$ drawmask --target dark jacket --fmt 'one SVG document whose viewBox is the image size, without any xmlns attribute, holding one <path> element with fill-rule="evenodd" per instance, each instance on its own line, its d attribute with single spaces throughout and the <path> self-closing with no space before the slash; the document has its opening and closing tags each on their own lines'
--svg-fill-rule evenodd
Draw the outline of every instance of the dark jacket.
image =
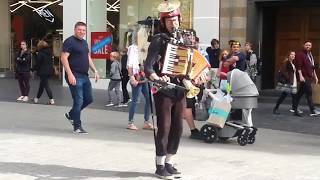
<svg viewBox="0 0 320 180">
<path fill-rule="evenodd" d="M 40 76 L 49 76 L 53 75 L 54 71 L 53 67 L 52 54 L 51 50 L 48 48 L 43 48 L 45 49 L 40 49 L 36 58 L 36 64 L 34 68 L 35 71 L 37 71 L 37 75 Z"/>
<path fill-rule="evenodd" d="M 304 50 L 305 51 L 298 52 L 296 56 L 296 58 L 295 65 L 297 70 L 301 70 L 303 77 L 307 80 L 312 80 L 314 77 L 314 72 L 315 66 L 311 63 L 309 59 L 306 51 Z"/>
<path fill-rule="evenodd" d="M 126 65 L 127 67 L 127 63 L 128 55 L 126 54 L 122 56 L 121 59 L 121 76 L 123 77 L 127 77 L 128 75 L 128 71 Z"/>
<path fill-rule="evenodd" d="M 162 76 L 161 72 L 163 63 L 164 63 L 164 59 L 167 45 L 170 39 L 170 35 L 167 33 L 161 33 L 154 36 L 150 44 L 148 49 L 148 53 L 144 66 L 144 70 L 147 78 L 149 78 L 150 74 L 155 73 L 160 77 Z M 162 88 L 159 92 L 173 99 L 178 99 L 178 100 L 184 97 L 185 91 L 184 89 L 178 88 Z M 170 82 L 178 85 L 183 86 L 181 80 L 176 77 L 170 77 Z"/>
<path fill-rule="evenodd" d="M 219 59 L 221 50 L 219 49 L 221 48 L 213 49 L 211 47 L 207 47 L 206 51 L 209 57 L 209 60 L 211 68 L 219 68 L 219 63 L 220 63 Z"/>
<path fill-rule="evenodd" d="M 292 85 L 294 80 L 294 70 L 289 60 L 285 60 L 287 61 L 284 61 L 283 65 L 282 65 L 280 70 L 285 79 L 286 82 L 284 83 Z"/>
<path fill-rule="evenodd" d="M 26 73 L 31 71 L 31 55 L 30 51 L 27 50 L 27 51 L 21 54 L 21 50 L 20 50 L 17 55 L 16 57 L 15 64 L 16 62 L 15 67 L 16 74 L 17 73 Z"/>
</svg>

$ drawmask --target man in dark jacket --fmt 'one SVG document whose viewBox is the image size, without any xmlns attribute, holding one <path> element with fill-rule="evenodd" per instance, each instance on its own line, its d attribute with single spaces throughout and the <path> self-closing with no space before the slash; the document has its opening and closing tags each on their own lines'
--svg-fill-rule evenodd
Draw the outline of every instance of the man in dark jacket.
<svg viewBox="0 0 320 180">
<path fill-rule="evenodd" d="M 312 46 L 312 45 L 311 41 L 306 41 L 304 44 L 304 49 L 298 53 L 297 52 L 295 66 L 296 66 L 300 83 L 300 86 L 297 95 L 295 103 L 293 107 L 294 113 L 294 115 L 298 116 L 302 116 L 297 112 L 299 102 L 304 93 L 306 96 L 310 112 L 310 116 L 316 116 L 320 114 L 320 112 L 319 111 L 315 109 L 312 99 L 312 88 L 311 84 L 313 83 L 317 84 L 318 83 L 318 79 L 317 75 L 315 71 L 315 64 L 313 56 L 311 52 Z"/>
</svg>

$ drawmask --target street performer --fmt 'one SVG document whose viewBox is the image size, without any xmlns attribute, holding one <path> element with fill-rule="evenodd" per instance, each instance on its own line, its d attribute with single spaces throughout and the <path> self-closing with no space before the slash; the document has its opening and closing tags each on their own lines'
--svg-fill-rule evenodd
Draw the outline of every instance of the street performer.
<svg viewBox="0 0 320 180">
<path fill-rule="evenodd" d="M 156 154 L 156 168 L 155 175 L 163 179 L 169 179 L 178 178 L 181 174 L 173 165 L 173 158 L 178 149 L 183 128 L 183 113 L 186 106 L 186 93 L 184 89 L 170 87 L 172 88 L 162 88 L 154 94 L 155 108 L 156 109 L 157 123 L 158 130 L 155 138 Z M 161 74 L 161 69 L 163 64 L 167 45 L 174 37 L 174 33 L 175 29 L 179 28 L 181 21 L 181 14 L 179 9 L 180 3 L 179 1 L 166 1 L 157 6 L 160 13 L 161 32 L 154 36 L 149 47 L 147 57 L 145 63 L 145 71 L 147 78 L 152 81 L 170 82 L 183 87 L 182 78 L 178 77 Z"/>
</svg>

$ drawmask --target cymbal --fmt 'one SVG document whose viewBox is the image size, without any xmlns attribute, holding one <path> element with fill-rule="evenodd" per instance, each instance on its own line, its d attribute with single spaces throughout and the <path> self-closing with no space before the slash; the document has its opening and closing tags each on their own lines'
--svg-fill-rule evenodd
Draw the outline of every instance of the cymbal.
<svg viewBox="0 0 320 180">
<path fill-rule="evenodd" d="M 166 0 L 168 1 L 163 1 L 163 2 L 159 4 L 157 10 L 158 8 L 159 12 L 170 12 L 175 10 L 179 8 L 180 6 L 180 1 L 176 0 Z"/>
</svg>

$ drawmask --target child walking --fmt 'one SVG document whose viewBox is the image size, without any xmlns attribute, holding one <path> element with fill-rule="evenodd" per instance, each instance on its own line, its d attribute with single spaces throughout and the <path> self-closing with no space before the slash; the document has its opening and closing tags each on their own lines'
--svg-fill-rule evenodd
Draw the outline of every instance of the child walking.
<svg viewBox="0 0 320 180">
<path fill-rule="evenodd" d="M 120 57 L 120 53 L 118 52 L 112 52 L 110 55 L 110 59 L 112 62 L 110 72 L 110 81 L 108 86 L 108 90 L 107 94 L 108 98 L 108 104 L 104 105 L 107 107 L 113 106 L 117 107 L 121 107 L 120 103 L 121 93 L 120 89 L 121 79 L 121 70 Z M 116 103 L 118 104 L 113 103 L 112 96 L 111 98 L 111 93 L 113 90 L 114 89 L 115 89 L 116 99 Z"/>
</svg>

